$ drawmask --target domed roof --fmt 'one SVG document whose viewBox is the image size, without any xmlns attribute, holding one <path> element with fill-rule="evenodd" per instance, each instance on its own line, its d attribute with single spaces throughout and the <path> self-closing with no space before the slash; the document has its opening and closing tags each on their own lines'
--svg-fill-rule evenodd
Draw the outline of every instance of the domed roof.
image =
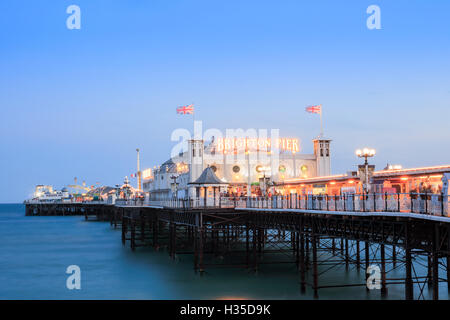
<svg viewBox="0 0 450 320">
<path fill-rule="evenodd" d="M 172 159 L 169 159 L 160 166 L 159 170 L 162 172 L 176 172 L 177 167 L 176 166 Z"/>
</svg>

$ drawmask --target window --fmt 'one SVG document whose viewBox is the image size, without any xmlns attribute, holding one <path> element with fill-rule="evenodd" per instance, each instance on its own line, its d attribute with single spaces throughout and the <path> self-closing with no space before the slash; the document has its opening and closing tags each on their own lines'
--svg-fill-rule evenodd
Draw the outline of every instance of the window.
<svg viewBox="0 0 450 320">
<path fill-rule="evenodd" d="M 235 167 L 234 165 L 232 169 L 234 173 L 236 173 L 240 172 L 240 167 L 236 165 Z"/>
</svg>

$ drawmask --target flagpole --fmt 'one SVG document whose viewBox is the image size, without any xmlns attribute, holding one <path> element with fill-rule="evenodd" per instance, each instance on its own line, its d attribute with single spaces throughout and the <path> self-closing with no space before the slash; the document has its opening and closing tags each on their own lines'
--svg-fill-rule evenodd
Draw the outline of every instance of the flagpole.
<svg viewBox="0 0 450 320">
<path fill-rule="evenodd" d="M 195 110 L 194 108 L 192 112 L 193 118 L 193 140 L 195 140 Z M 192 106 L 194 105 L 192 104 L 191 104 Z"/>
<path fill-rule="evenodd" d="M 323 139 L 324 134 L 323 136 L 323 126 L 322 111 L 322 105 L 320 105 L 320 123 L 321 129 L 320 134 Z"/>
</svg>

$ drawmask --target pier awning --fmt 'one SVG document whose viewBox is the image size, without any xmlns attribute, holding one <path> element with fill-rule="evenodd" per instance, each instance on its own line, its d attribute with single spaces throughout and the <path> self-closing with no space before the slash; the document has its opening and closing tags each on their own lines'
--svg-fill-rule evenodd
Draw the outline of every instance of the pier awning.
<svg viewBox="0 0 450 320">
<path fill-rule="evenodd" d="M 229 183 L 224 182 L 217 177 L 212 168 L 208 166 L 202 173 L 198 179 L 193 182 L 189 183 L 189 185 L 206 186 L 219 186 L 217 187 L 229 185 L 227 184 Z"/>
</svg>

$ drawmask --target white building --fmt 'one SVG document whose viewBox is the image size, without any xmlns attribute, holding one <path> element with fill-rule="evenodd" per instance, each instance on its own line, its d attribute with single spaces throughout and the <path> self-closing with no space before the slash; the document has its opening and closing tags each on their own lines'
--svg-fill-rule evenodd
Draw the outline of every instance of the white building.
<svg viewBox="0 0 450 320">
<path fill-rule="evenodd" d="M 68 191 L 65 187 L 61 190 L 54 190 L 53 186 L 45 185 L 37 185 L 33 196 L 33 200 L 37 200 L 41 202 L 49 202 L 68 201 L 70 200 L 70 196 Z"/>
<path fill-rule="evenodd" d="M 215 175 L 225 186 L 220 186 L 220 192 L 227 192 L 243 196 L 248 195 L 248 186 L 250 185 L 251 194 L 261 195 L 270 191 L 269 187 L 274 182 L 282 182 L 287 179 L 298 178 L 309 178 L 321 176 L 327 176 L 331 174 L 330 139 L 320 138 L 314 139 L 314 154 L 299 154 L 298 139 L 279 138 L 274 144 L 268 139 L 247 139 L 225 138 L 205 144 L 204 140 L 188 140 L 188 150 L 172 158 L 153 170 L 151 179 L 144 180 L 144 192 L 150 192 L 150 200 L 161 200 L 171 198 L 177 194 L 177 198 L 199 197 L 198 187 L 193 184 L 209 166 Z M 212 194 L 214 190 L 208 190 L 208 194 Z"/>
</svg>

